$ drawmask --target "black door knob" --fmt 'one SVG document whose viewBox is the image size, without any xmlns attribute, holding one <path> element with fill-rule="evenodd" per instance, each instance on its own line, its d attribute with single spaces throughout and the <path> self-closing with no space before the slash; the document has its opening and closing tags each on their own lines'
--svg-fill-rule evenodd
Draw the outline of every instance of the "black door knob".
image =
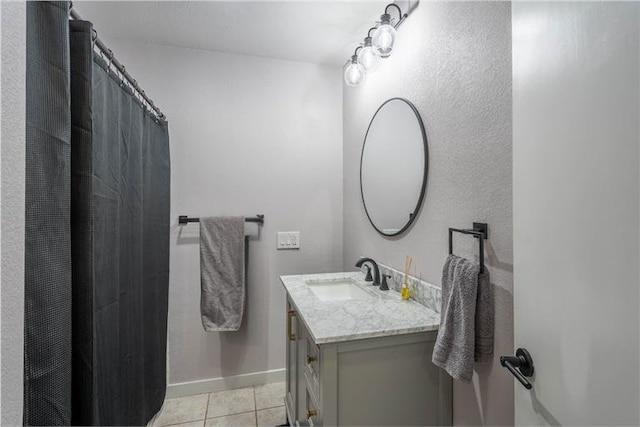
<svg viewBox="0 0 640 427">
<path fill-rule="evenodd" d="M 502 366 L 507 368 L 519 381 L 526 389 L 531 389 L 533 385 L 524 377 L 531 377 L 534 373 L 534 367 L 532 358 L 528 351 L 523 348 L 518 348 L 516 352 L 516 356 L 500 356 L 500 362 Z"/>
</svg>

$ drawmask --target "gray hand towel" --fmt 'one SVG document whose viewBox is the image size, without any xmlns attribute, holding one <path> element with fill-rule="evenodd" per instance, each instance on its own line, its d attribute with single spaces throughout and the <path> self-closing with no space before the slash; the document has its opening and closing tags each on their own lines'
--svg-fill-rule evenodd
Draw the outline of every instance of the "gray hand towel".
<svg viewBox="0 0 640 427">
<path fill-rule="evenodd" d="M 432 358 L 433 363 L 447 371 L 453 378 L 468 383 L 472 380 L 475 338 L 475 321 L 478 279 L 480 264 L 454 255 L 449 255 L 443 268 L 442 287 L 442 299 L 441 320 Z"/>
<path fill-rule="evenodd" d="M 478 281 L 477 298 L 475 316 L 475 331 L 474 360 L 477 362 L 489 362 L 493 360 L 494 322 L 494 306 L 493 285 L 491 284 L 488 270 L 485 268 L 484 272 L 479 274 Z"/>
<path fill-rule="evenodd" d="M 203 326 L 206 331 L 238 331 L 241 325 L 245 301 L 245 240 L 244 235 L 245 221 L 244 217 L 208 217 L 200 219 L 200 258 L 201 280 L 201 317 Z"/>
</svg>

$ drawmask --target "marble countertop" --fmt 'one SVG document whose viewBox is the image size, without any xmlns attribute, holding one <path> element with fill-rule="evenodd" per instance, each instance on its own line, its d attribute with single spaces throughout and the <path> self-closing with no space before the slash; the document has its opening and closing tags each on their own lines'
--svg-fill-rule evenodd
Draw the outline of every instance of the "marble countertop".
<svg viewBox="0 0 640 427">
<path fill-rule="evenodd" d="M 440 315 L 423 305 L 411 300 L 406 301 L 402 299 L 399 293 L 393 290 L 381 291 L 364 280 L 363 274 L 358 272 L 279 276 L 295 308 L 310 332 L 316 344 L 326 344 L 354 340 L 437 330 L 440 322 Z M 369 294 L 367 298 L 360 299 L 321 301 L 310 288 L 306 281 L 328 280 L 350 278 L 362 289 Z"/>
</svg>

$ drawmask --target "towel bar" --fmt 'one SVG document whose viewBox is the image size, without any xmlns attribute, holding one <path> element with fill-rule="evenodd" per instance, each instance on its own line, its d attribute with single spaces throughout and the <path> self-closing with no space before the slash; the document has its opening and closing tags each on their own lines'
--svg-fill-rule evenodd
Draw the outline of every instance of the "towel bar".
<svg viewBox="0 0 640 427">
<path fill-rule="evenodd" d="M 479 223 L 473 222 L 473 229 L 463 229 L 449 228 L 449 254 L 453 254 L 453 232 L 456 232 L 469 235 L 472 235 L 479 240 L 479 251 L 480 269 L 480 273 L 484 273 L 484 240 L 488 239 L 488 223 Z"/>
<path fill-rule="evenodd" d="M 178 224 L 181 225 L 194 222 L 199 222 L 201 218 L 195 217 L 191 217 L 191 218 L 185 215 L 180 215 L 178 218 Z M 264 216 L 265 215 L 260 215 L 260 214 L 255 217 L 247 217 L 245 218 L 245 222 L 255 223 L 262 224 L 264 223 Z"/>
</svg>

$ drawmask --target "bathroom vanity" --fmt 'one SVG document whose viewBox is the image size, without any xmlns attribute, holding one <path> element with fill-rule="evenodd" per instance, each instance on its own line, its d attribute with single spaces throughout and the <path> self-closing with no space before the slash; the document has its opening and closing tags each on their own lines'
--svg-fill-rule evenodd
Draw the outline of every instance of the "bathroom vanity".
<svg viewBox="0 0 640 427">
<path fill-rule="evenodd" d="M 354 272 L 308 275 L 280 276 L 287 293 L 287 388 L 285 402 L 288 420 L 291 426 L 414 425 L 451 425 L 452 403 L 452 379 L 430 361 L 440 319 L 439 314 L 412 300 L 403 301 L 397 291 L 382 291 L 365 281 L 363 274 Z"/>
</svg>

